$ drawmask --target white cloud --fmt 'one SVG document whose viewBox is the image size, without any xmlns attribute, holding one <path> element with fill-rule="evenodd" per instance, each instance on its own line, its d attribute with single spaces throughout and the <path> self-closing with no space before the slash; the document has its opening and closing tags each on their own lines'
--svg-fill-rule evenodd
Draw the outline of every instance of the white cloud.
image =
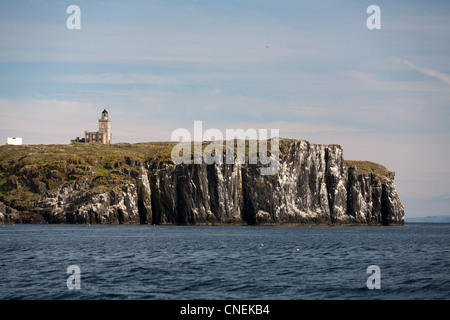
<svg viewBox="0 0 450 320">
<path fill-rule="evenodd" d="M 411 68 L 422 73 L 427 75 L 438 79 L 442 81 L 448 85 L 450 85 L 450 75 L 440 72 L 436 70 L 424 68 L 418 66 L 406 60 L 402 61 Z"/>
<path fill-rule="evenodd" d="M 177 77 L 169 76 L 158 76 L 153 74 L 143 73 L 87 73 L 83 74 L 74 74 L 58 76 L 54 78 L 57 81 L 72 83 L 107 84 L 151 84 L 158 85 L 177 84 L 179 81 Z"/>
</svg>

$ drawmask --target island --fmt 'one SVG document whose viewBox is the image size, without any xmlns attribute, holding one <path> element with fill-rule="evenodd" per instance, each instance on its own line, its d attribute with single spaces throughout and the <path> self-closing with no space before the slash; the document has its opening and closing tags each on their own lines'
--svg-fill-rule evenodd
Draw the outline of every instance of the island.
<svg viewBox="0 0 450 320">
<path fill-rule="evenodd" d="M 279 167 L 277 173 L 270 175 L 261 175 L 259 165 L 245 163 L 227 164 L 174 164 L 170 157 L 175 142 L 119 143 L 109 144 L 87 143 L 74 143 L 70 145 L 10 145 L 0 146 L 0 223 L 99 224 L 242 225 L 404 225 L 404 208 L 394 185 L 395 173 L 374 162 L 343 160 L 343 147 L 335 144 L 326 145 L 310 143 L 304 140 L 279 138 Z"/>
</svg>

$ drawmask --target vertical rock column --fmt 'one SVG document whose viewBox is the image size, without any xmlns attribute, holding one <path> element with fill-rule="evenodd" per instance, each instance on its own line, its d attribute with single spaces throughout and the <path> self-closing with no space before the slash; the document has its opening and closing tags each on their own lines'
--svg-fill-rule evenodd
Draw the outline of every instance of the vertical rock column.
<svg viewBox="0 0 450 320">
<path fill-rule="evenodd" d="M 328 199 L 330 210 L 331 223 L 336 224 L 342 224 L 349 223 L 349 219 L 346 213 L 347 211 L 347 191 L 346 187 L 347 177 L 347 171 L 343 159 L 343 148 L 339 145 L 329 145 L 326 149 L 326 183 L 328 194 Z"/>
<path fill-rule="evenodd" d="M 404 208 L 401 202 L 394 185 L 392 179 L 384 178 L 382 182 L 381 208 L 382 224 L 385 225 L 404 225 Z"/>
<path fill-rule="evenodd" d="M 142 167 L 138 177 L 137 178 L 138 205 L 139 219 L 141 224 L 152 224 L 153 222 L 152 216 L 151 195 L 151 190 L 150 183 L 148 177 L 148 168 Z"/>
</svg>

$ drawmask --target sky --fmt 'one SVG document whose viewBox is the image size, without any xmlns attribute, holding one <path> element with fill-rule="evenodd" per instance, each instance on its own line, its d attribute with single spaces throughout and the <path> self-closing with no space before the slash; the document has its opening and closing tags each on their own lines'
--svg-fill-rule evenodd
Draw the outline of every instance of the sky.
<svg viewBox="0 0 450 320">
<path fill-rule="evenodd" d="M 406 217 L 450 214 L 450 1 L 391 0 L 387 1 L 335 0 L 318 1 L 266 0 L 78 1 L 62 1 L 0 1 L 0 144 L 5 144 L 7 137 L 21 137 L 24 144 L 68 144 L 75 136 L 83 137 L 85 130 L 96 131 L 101 111 L 106 108 L 112 121 L 113 142 L 170 141 L 172 132 L 179 127 L 193 131 L 194 121 L 202 121 L 203 128 L 234 129 L 279 129 L 281 137 L 302 139 L 319 144 L 339 144 L 344 147 L 344 159 L 375 161 L 396 172 L 395 185 L 405 208 Z M 370 4 L 380 7 L 380 29 L 368 29 L 366 21 L 372 14 L 366 12 Z M 71 19 L 70 4 L 80 7 L 80 29 L 68 29 L 66 21 Z"/>
</svg>

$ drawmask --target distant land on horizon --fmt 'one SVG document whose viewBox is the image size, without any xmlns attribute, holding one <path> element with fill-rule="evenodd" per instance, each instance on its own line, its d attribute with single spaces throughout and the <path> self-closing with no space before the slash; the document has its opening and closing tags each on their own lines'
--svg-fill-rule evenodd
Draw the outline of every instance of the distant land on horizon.
<svg viewBox="0 0 450 320">
<path fill-rule="evenodd" d="M 447 216 L 436 216 L 416 217 L 405 217 L 405 221 L 406 223 L 410 222 L 414 222 L 433 223 L 450 223 L 450 215 L 445 215 Z"/>
</svg>

